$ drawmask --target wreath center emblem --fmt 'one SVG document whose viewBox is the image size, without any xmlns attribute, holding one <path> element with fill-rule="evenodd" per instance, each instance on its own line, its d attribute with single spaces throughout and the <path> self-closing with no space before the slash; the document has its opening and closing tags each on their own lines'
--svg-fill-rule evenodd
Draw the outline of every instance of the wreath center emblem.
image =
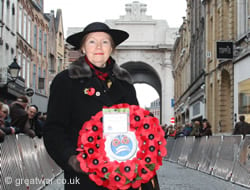
<svg viewBox="0 0 250 190">
<path fill-rule="evenodd" d="M 131 159 L 135 157 L 138 150 L 138 145 L 136 137 L 134 133 L 132 132 L 126 132 L 128 133 L 118 134 L 114 134 L 106 136 L 105 149 L 106 152 L 111 161 L 117 160 L 118 161 L 125 161 Z"/>
</svg>

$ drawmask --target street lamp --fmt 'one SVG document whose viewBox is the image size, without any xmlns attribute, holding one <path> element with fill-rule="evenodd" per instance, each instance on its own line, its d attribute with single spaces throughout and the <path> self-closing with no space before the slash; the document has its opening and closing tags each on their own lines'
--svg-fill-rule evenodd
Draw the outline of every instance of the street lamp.
<svg viewBox="0 0 250 190">
<path fill-rule="evenodd" d="M 8 83 L 11 82 L 15 82 L 15 81 L 17 78 L 21 68 L 17 63 L 17 59 L 15 57 L 13 61 L 8 67 L 8 71 L 10 74 L 12 80 L 10 81 L 8 81 Z"/>
</svg>

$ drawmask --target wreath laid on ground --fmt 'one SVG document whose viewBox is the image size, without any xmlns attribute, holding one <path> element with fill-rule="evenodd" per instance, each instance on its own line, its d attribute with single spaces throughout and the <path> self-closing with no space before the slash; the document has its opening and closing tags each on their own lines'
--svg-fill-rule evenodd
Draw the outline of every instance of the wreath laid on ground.
<svg viewBox="0 0 250 190">
<path fill-rule="evenodd" d="M 130 133 L 134 134 L 137 143 L 136 145 L 137 149 L 133 158 L 123 161 L 112 160 L 106 153 L 105 144 L 107 140 L 103 132 L 103 125 L 102 121 L 103 117 L 103 111 L 99 112 L 88 121 L 84 123 L 82 128 L 79 133 L 77 152 L 78 151 L 77 159 L 79 160 L 82 171 L 89 174 L 90 179 L 94 181 L 97 185 L 112 189 L 118 189 L 139 188 L 142 183 L 147 183 L 156 173 L 156 172 L 162 164 L 162 158 L 167 155 L 166 144 L 166 140 L 164 137 L 164 132 L 159 123 L 158 118 L 150 116 L 150 112 L 136 105 L 122 104 L 118 104 L 108 108 L 120 109 L 121 108 L 129 108 Z M 111 142 L 112 149 L 118 154 L 131 149 L 131 140 L 130 135 L 121 134 L 114 137 Z"/>
</svg>

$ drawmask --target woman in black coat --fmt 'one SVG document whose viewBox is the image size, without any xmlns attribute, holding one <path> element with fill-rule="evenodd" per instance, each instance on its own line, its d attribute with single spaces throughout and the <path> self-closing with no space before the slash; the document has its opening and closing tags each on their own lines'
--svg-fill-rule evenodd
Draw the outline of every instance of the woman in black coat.
<svg viewBox="0 0 250 190">
<path fill-rule="evenodd" d="M 64 175 L 68 184 L 65 184 L 65 189 L 73 190 L 84 189 L 88 190 L 107 189 L 97 185 L 89 179 L 88 175 L 81 171 L 78 160 L 76 159 L 77 151 L 76 151 L 79 132 L 83 124 L 98 112 L 102 110 L 103 106 L 110 106 L 121 103 L 127 103 L 131 105 L 138 105 L 136 94 L 131 78 L 128 72 L 118 66 L 110 56 L 115 47 L 128 38 L 128 33 L 124 31 L 111 29 L 104 23 L 95 22 L 90 24 L 81 32 L 74 34 L 67 38 L 67 42 L 81 50 L 85 55 L 70 65 L 69 69 L 63 71 L 56 76 L 51 86 L 46 123 L 44 127 L 44 142 L 49 154 L 64 171 Z M 154 189 L 151 182 L 142 185 L 142 189 Z"/>
</svg>

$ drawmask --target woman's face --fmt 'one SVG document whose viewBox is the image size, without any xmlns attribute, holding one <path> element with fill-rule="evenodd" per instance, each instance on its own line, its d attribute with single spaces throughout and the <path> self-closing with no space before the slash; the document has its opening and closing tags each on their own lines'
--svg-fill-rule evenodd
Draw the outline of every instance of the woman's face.
<svg viewBox="0 0 250 190">
<path fill-rule="evenodd" d="M 2 108 L 1 112 L 2 110 L 2 114 L 1 113 L 0 115 L 4 116 L 2 117 L 5 118 L 6 118 L 8 114 L 8 110 L 7 110 L 4 108 Z"/>
<path fill-rule="evenodd" d="M 112 41 L 110 35 L 104 32 L 91 32 L 93 33 L 89 33 L 86 38 L 81 49 L 85 54 L 91 63 L 97 67 L 105 67 L 106 62 L 110 56 L 112 52 Z"/>
</svg>

